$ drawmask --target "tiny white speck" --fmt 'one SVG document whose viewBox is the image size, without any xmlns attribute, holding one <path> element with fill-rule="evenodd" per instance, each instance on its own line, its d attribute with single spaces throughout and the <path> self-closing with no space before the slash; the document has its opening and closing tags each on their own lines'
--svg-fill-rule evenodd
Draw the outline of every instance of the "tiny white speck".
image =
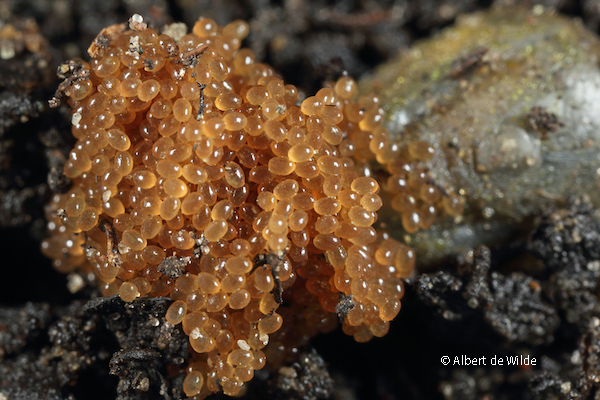
<svg viewBox="0 0 600 400">
<path fill-rule="evenodd" d="M 139 36 L 134 36 L 130 38 L 128 51 L 125 53 L 127 54 L 136 58 L 136 59 L 139 57 L 140 51 Z"/>
<path fill-rule="evenodd" d="M 88 260 L 93 260 L 93 259 L 96 255 L 97 254 L 97 250 L 95 248 L 91 247 L 89 247 L 86 252 L 86 257 L 87 255 Z"/>
<path fill-rule="evenodd" d="M 111 190 L 106 190 L 102 195 L 102 201 L 106 203 L 107 202 L 110 200 L 112 194 Z"/>
<path fill-rule="evenodd" d="M 278 372 L 279 372 L 279 374 L 287 378 L 293 379 L 297 377 L 298 376 L 297 372 L 294 368 L 290 367 L 281 367 Z"/>
<path fill-rule="evenodd" d="M 194 339 L 198 339 L 199 335 L 200 337 L 200 332 L 199 328 L 195 327 L 190 333 L 190 338 Z"/>
<path fill-rule="evenodd" d="M 85 285 L 85 283 L 83 279 L 80 274 L 74 273 L 72 273 L 68 275 L 68 281 L 67 286 L 68 290 L 72 293 L 75 293 L 81 290 Z"/>
<path fill-rule="evenodd" d="M 128 253 L 130 250 L 130 248 L 126 245 L 122 243 L 119 243 L 117 247 L 119 252 L 119 253 L 123 255 Z"/>
<path fill-rule="evenodd" d="M 129 20 L 129 28 L 132 30 L 141 31 L 147 28 L 147 24 L 143 22 L 143 17 L 139 14 L 134 14 Z"/>
<path fill-rule="evenodd" d="M 237 342 L 238 345 L 240 349 L 247 351 L 251 350 L 249 345 L 245 340 L 241 339 L 240 338 Z"/>
<path fill-rule="evenodd" d="M 4 43 L 0 48 L 0 57 L 4 60 L 10 59 L 14 57 L 16 53 L 14 44 L 10 43 Z M 0 398 L 0 400 L 2 400 L 2 398 Z"/>
<path fill-rule="evenodd" d="M 187 25 L 184 23 L 172 23 L 174 24 L 166 25 L 163 29 L 163 34 L 165 34 L 169 36 L 177 43 L 181 38 L 187 34 Z"/>
<path fill-rule="evenodd" d="M 598 260 L 593 260 L 595 261 L 590 261 L 587 265 L 588 270 L 592 271 L 596 271 L 600 270 L 600 261 Z"/>
<path fill-rule="evenodd" d="M 75 112 L 74 114 L 73 112 L 71 123 L 72 121 L 72 125 L 78 125 L 82 118 L 82 117 L 81 113 L 77 112 Z"/>
<path fill-rule="evenodd" d="M 269 341 L 269 336 L 266 334 L 262 332 L 260 332 L 259 335 L 259 339 L 263 345 L 267 345 Z"/>
<path fill-rule="evenodd" d="M 182 79 L 185 74 L 186 70 L 183 68 L 181 68 L 181 69 L 175 72 L 177 80 L 178 79 Z"/>
</svg>

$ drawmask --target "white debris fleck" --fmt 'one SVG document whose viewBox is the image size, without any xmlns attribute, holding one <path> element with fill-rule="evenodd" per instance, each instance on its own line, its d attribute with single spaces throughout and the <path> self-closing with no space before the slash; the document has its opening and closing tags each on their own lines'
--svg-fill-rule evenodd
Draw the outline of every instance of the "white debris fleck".
<svg viewBox="0 0 600 400">
<path fill-rule="evenodd" d="M 147 24 L 142 21 L 144 21 L 143 17 L 139 14 L 138 15 L 137 13 L 132 15 L 132 16 L 129 20 L 129 27 L 131 30 L 135 30 L 140 31 L 147 28 Z"/>
<path fill-rule="evenodd" d="M 106 203 L 107 202 L 110 200 L 112 194 L 111 190 L 106 190 L 102 195 L 102 201 Z"/>
<path fill-rule="evenodd" d="M 241 339 L 240 338 L 237 342 L 238 345 L 240 349 L 247 351 L 251 350 L 249 345 L 245 340 Z"/>
<path fill-rule="evenodd" d="M 260 332 L 259 335 L 259 340 L 260 340 L 262 344 L 266 346 L 269 342 L 269 336 L 266 334 L 262 332 Z"/>
<path fill-rule="evenodd" d="M 296 378 L 298 376 L 297 372 L 294 368 L 285 366 L 286 367 L 281 367 L 278 372 L 279 372 L 279 374 L 287 378 L 292 379 Z"/>
<path fill-rule="evenodd" d="M 545 11 L 545 9 L 543 5 L 538 4 L 533 7 L 532 10 L 534 16 L 538 16 L 542 15 Z"/>
<path fill-rule="evenodd" d="M 163 27 L 162 33 L 169 36 L 173 39 L 175 43 L 179 42 L 181 38 L 187 34 L 187 25 L 184 23 L 172 23 Z"/>
<path fill-rule="evenodd" d="M 82 289 L 85 285 L 84 279 L 77 273 L 72 273 L 68 275 L 67 280 L 67 287 L 70 293 L 76 293 Z"/>
<path fill-rule="evenodd" d="M 276 113 L 282 115 L 284 115 L 287 111 L 287 107 L 285 105 L 279 104 L 278 104 L 276 108 Z"/>
<path fill-rule="evenodd" d="M 98 252 L 95 248 L 91 247 L 88 247 L 86 251 L 86 256 L 88 260 L 93 260 L 96 255 Z"/>
<path fill-rule="evenodd" d="M 563 382 L 561 385 L 561 391 L 565 394 L 566 394 L 571 391 L 571 382 Z"/>
<path fill-rule="evenodd" d="M 126 53 L 128 55 L 134 56 L 135 57 L 139 57 L 140 51 L 139 36 L 131 36 L 130 39 L 129 43 L 129 47 Z"/>
<path fill-rule="evenodd" d="M 190 336 L 191 339 L 198 339 L 200 336 L 200 331 L 198 327 L 196 327 L 191 331 L 189 336 Z"/>
<path fill-rule="evenodd" d="M 71 122 L 73 126 L 74 125 L 78 125 L 82 118 L 82 117 L 81 113 L 77 112 L 73 113 Z"/>
<path fill-rule="evenodd" d="M 1 59 L 6 60 L 13 58 L 16 54 L 16 50 L 13 42 L 5 40 L 3 40 L 0 44 L 0 57 Z"/>
<path fill-rule="evenodd" d="M 120 254 L 123 255 L 129 253 L 130 249 L 130 247 L 121 242 L 120 242 L 117 247 Z"/>
<path fill-rule="evenodd" d="M 186 70 L 185 68 L 182 68 L 177 71 L 175 71 L 175 75 L 176 79 L 181 80 L 182 80 L 185 74 Z"/>
<path fill-rule="evenodd" d="M 592 260 L 594 261 L 590 261 L 587 265 L 587 269 L 591 271 L 599 271 L 600 269 L 600 260 Z"/>
</svg>

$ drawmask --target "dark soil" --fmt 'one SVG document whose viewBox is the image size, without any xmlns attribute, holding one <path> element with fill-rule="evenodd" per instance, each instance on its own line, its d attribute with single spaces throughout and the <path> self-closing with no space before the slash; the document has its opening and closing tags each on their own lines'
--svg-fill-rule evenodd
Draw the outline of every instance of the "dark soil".
<svg viewBox="0 0 600 400">
<path fill-rule="evenodd" d="M 88 300 L 96 295 L 92 288 L 74 295 L 67 290 L 67 278 L 53 270 L 38 248 L 44 234 L 43 205 L 51 195 L 67 186 L 58 173 L 70 146 L 68 108 L 49 109 L 48 104 L 59 84 L 55 69 L 67 59 L 86 56 L 86 49 L 102 28 L 128 19 L 135 12 L 157 27 L 178 20 L 191 25 L 201 15 L 213 18 L 221 25 L 239 17 L 250 22 L 251 32 L 245 43 L 260 59 L 274 66 L 286 79 L 307 94 L 313 93 L 327 80 L 345 70 L 357 78 L 408 47 L 418 39 L 428 37 L 453 22 L 458 15 L 489 7 L 494 3 L 524 3 L 516 0 L 338 0 L 239 0 L 0 0 L 0 22 L 32 35 L 35 44 L 13 41 L 14 48 L 0 35 L 0 177 L 0 238 L 2 245 L 0 292 L 0 399 L 181 399 L 181 378 L 169 368 L 186 363 L 187 341 L 183 332 L 162 320 L 169 299 L 139 299 L 127 305 L 115 298 Z M 537 221 L 527 242 L 516 241 L 502 248 L 481 248 L 454 258 L 440 271 L 418 275 L 408 284 L 402 310 L 386 337 L 359 345 L 339 331 L 313 339 L 312 346 L 299 353 L 297 362 L 278 372 L 261 371 L 249 385 L 245 399 L 309 399 L 330 397 L 336 399 L 586 399 L 599 393 L 600 311 L 597 296 L 600 267 L 600 227 L 594 212 L 582 199 L 574 198 L 566 208 L 534 216 Z M 600 25 L 600 0 L 546 0 L 526 3 L 550 6 L 579 19 L 596 32 Z M 491 359 L 519 356 L 535 358 L 535 365 L 492 365 Z M 485 365 L 452 365 L 462 355 L 485 360 Z M 449 356 L 452 364 L 443 366 L 441 357 Z M 40 27 L 37 35 L 32 20 Z"/>
</svg>

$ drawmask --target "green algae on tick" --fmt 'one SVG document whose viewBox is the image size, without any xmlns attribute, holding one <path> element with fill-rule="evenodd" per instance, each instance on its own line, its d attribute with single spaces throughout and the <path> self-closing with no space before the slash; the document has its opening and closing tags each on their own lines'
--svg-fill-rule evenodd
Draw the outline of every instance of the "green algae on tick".
<svg viewBox="0 0 600 400">
<path fill-rule="evenodd" d="M 382 66 L 370 77 L 361 83 L 361 90 L 377 92 L 387 112 L 386 126 L 395 140 L 401 142 L 420 140 L 430 143 L 436 150 L 436 155 L 425 163 L 435 184 L 463 195 L 467 200 L 463 216 L 434 225 L 431 230 L 408 237 L 397 229 L 395 235 L 407 238 L 417 250 L 421 263 L 484 243 L 496 243 L 509 238 L 527 217 L 573 194 L 588 194 L 596 206 L 600 205 L 599 185 L 600 147 L 600 40 L 579 22 L 539 9 L 494 8 L 488 11 L 460 17 L 455 26 L 444 31 L 436 37 L 419 43 L 397 59 Z M 541 112 L 556 122 L 549 127 L 531 123 L 533 114 Z M 391 212 L 384 217 L 387 228 L 394 232 L 398 217 Z"/>
</svg>

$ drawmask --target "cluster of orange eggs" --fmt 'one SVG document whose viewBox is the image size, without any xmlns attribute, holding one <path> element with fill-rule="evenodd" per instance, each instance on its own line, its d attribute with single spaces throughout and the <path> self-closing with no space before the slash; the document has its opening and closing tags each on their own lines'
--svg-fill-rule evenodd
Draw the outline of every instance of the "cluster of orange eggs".
<svg viewBox="0 0 600 400">
<path fill-rule="evenodd" d="M 256 62 L 252 50 L 239 48 L 249 26 L 240 20 L 219 28 L 211 19 L 201 18 L 191 32 L 175 38 L 146 27 L 141 20 L 133 21 L 129 30 L 114 28 L 83 68 L 89 71 L 89 78 L 74 80 L 66 92 L 72 111 L 72 132 L 77 140 L 63 171 L 74 183 L 68 194 L 56 195 L 47 210 L 49 236 L 41 247 L 59 271 L 94 272 L 105 296 L 117 294 L 126 302 L 141 296 L 169 296 L 174 300 L 165 317 L 170 324 L 181 324 L 190 341 L 191 356 L 184 385 L 186 395 L 201 397 L 217 390 L 234 396 L 266 361 L 264 349 L 271 337 L 297 312 L 303 313 L 303 324 L 329 330 L 341 299 L 348 301 L 342 328 L 361 342 L 385 334 L 400 309 L 404 278 L 410 275 L 414 265 L 414 251 L 374 229 L 378 211 L 383 204 L 377 179 L 357 175 L 356 163 L 376 159 L 389 167 L 396 207 L 429 220 L 445 198 L 423 179 L 424 171 L 404 173 L 395 146 L 388 146 L 389 135 L 382 125 L 384 112 L 375 95 L 358 96 L 357 82 L 346 76 L 299 103 L 297 87 L 284 83 L 269 66 Z M 407 168 L 430 156 L 432 149 L 420 141 L 408 146 Z M 403 189 L 398 177 L 408 179 L 410 185 Z M 410 205 L 416 191 L 420 196 Z"/>
</svg>

